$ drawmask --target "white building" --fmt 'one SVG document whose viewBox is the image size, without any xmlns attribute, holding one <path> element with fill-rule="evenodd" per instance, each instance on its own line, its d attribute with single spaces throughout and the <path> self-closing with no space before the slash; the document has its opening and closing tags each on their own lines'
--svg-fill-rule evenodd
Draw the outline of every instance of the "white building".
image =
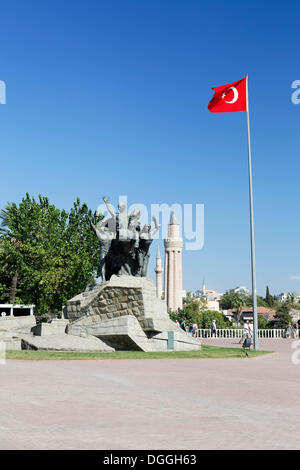
<svg viewBox="0 0 300 470">
<path fill-rule="evenodd" d="M 35 315 L 33 310 L 35 306 L 36 305 L 10 304 L 0 304 L 0 316 L 2 317 L 11 316 L 9 317 L 27 316 L 31 316 Z"/>
<path fill-rule="evenodd" d="M 287 292 L 283 292 L 276 296 L 279 302 L 285 302 L 292 298 L 294 302 L 300 302 L 300 296 L 296 294 Z"/>
<path fill-rule="evenodd" d="M 250 292 L 248 288 L 244 286 L 239 286 L 237 287 L 228 291 L 231 293 L 235 293 L 242 296 L 246 296 L 250 295 Z"/>
<path fill-rule="evenodd" d="M 193 297 L 205 300 L 207 307 L 208 310 L 219 311 L 220 307 L 219 302 L 223 294 L 218 292 L 214 290 L 206 289 L 205 283 L 203 280 L 202 289 L 198 290 L 193 293 Z"/>
<path fill-rule="evenodd" d="M 286 293 L 282 293 L 276 296 L 276 297 L 279 301 L 280 302 L 284 302 L 288 300 L 288 295 L 290 294 Z"/>
<path fill-rule="evenodd" d="M 207 300 L 208 310 L 217 311 L 221 310 L 220 309 L 220 304 L 218 300 Z"/>
</svg>

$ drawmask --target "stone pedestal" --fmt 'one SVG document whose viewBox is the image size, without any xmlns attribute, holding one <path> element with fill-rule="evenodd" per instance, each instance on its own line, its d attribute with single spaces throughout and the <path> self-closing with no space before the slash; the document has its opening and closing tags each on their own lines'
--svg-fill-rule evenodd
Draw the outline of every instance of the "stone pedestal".
<svg viewBox="0 0 300 470">
<path fill-rule="evenodd" d="M 0 341 L 3 341 L 6 345 L 7 350 L 21 350 L 21 339 L 24 334 L 30 334 L 31 329 L 36 325 L 36 321 L 34 316 L 25 316 L 15 317 L 8 316 L 4 317 L 0 317 Z"/>
<path fill-rule="evenodd" d="M 109 281 L 98 285 L 91 290 L 80 294 L 67 302 L 67 316 L 70 322 L 67 326 L 67 333 L 72 335 L 85 336 L 92 335 L 97 337 L 116 349 L 134 349 L 146 351 L 163 351 L 168 349 L 168 332 L 174 331 L 174 350 L 181 350 L 200 349 L 201 345 L 199 340 L 188 335 L 170 320 L 165 302 L 157 298 L 154 283 L 147 278 L 128 276 L 113 276 Z"/>
<path fill-rule="evenodd" d="M 32 328 L 31 332 L 36 336 L 41 336 L 58 335 L 62 335 L 65 333 L 67 325 L 70 321 L 63 319 L 56 319 L 51 321 L 51 323 L 40 323 L 33 328 Z"/>
</svg>

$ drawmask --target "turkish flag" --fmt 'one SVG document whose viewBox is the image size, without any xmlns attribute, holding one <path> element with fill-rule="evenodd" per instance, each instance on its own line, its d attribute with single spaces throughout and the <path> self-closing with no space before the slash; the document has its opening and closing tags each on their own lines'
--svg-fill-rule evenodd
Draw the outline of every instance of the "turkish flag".
<svg viewBox="0 0 300 470">
<path fill-rule="evenodd" d="M 208 105 L 208 109 L 212 112 L 226 112 L 247 111 L 247 75 L 246 77 L 233 83 L 213 88 L 215 94 L 212 99 Z"/>
</svg>

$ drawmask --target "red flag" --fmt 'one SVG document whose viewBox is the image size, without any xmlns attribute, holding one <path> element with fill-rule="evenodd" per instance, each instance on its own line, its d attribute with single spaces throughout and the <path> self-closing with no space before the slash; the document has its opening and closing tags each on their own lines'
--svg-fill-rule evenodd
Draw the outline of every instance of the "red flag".
<svg viewBox="0 0 300 470">
<path fill-rule="evenodd" d="M 213 88 L 212 89 L 216 92 L 209 104 L 208 109 L 212 112 L 226 112 L 247 111 L 247 77 L 229 84 Z"/>
</svg>

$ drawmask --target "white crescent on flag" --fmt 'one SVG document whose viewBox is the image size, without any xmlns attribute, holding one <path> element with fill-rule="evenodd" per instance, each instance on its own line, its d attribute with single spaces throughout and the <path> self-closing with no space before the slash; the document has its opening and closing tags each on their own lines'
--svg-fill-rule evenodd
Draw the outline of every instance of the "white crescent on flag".
<svg viewBox="0 0 300 470">
<path fill-rule="evenodd" d="M 228 92 L 231 89 L 233 91 L 234 95 L 233 99 L 230 101 L 223 100 L 227 103 L 230 104 L 231 104 L 236 102 L 238 98 L 239 94 L 236 88 L 232 86 L 228 88 Z M 226 95 L 227 94 L 224 94 L 224 99 Z"/>
</svg>

